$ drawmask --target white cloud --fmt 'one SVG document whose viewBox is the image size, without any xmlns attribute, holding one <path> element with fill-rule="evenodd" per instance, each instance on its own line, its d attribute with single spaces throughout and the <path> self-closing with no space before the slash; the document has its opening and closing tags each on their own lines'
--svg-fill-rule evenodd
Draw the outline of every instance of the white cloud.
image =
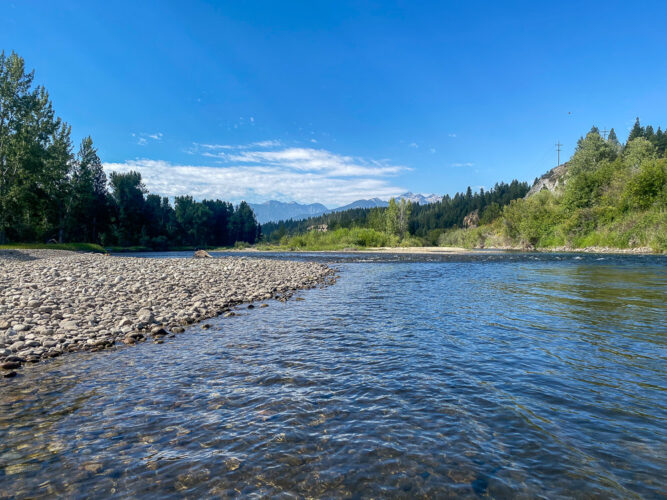
<svg viewBox="0 0 667 500">
<path fill-rule="evenodd" d="M 415 142 L 411 142 L 409 145 L 409 147 L 414 148 L 419 148 L 419 145 Z"/>
<path fill-rule="evenodd" d="M 287 148 L 282 150 L 272 151 L 243 151 L 233 154 L 224 154 L 218 157 L 231 162 L 246 164 L 259 164 L 291 169 L 304 172 L 311 171 L 322 172 L 329 176 L 343 177 L 348 176 L 385 176 L 397 174 L 407 169 L 401 166 L 390 165 L 384 162 L 368 162 L 358 158 L 338 155 L 322 149 L 304 148 Z"/>
<path fill-rule="evenodd" d="M 452 162 L 451 167 L 471 167 L 475 165 L 473 162 L 465 162 L 463 163 L 453 163 Z"/>
<path fill-rule="evenodd" d="M 135 140 L 137 145 L 144 146 L 148 144 L 149 140 L 156 141 L 161 141 L 164 135 L 160 132 L 155 133 L 132 133 L 131 135 Z"/>
<path fill-rule="evenodd" d="M 278 147 L 282 145 L 281 141 L 275 140 L 265 140 L 243 144 L 237 144 L 237 145 L 221 144 L 193 143 L 193 152 L 202 152 L 220 150 L 239 150 L 257 148 L 271 148 Z"/>
<path fill-rule="evenodd" d="M 105 163 L 104 168 L 109 172 L 139 171 L 150 192 L 170 197 L 189 194 L 197 198 L 219 198 L 236 202 L 243 199 L 253 202 L 274 199 L 306 203 L 319 202 L 334 207 L 363 198 L 377 197 L 386 199 L 405 191 L 404 187 L 392 185 L 390 178 L 408 170 L 406 167 L 391 164 L 385 160 L 377 161 L 336 154 L 322 149 L 285 147 L 275 149 L 282 144 L 277 141 L 262 141 L 256 143 L 234 146 L 219 144 L 196 144 L 193 154 L 197 154 L 205 158 L 215 158 L 219 166 L 209 165 L 178 165 L 159 160 L 139 159 L 118 163 Z"/>
<path fill-rule="evenodd" d="M 455 133 L 450 133 L 449 132 L 448 137 L 452 138 L 456 138 L 457 136 L 457 134 Z"/>
</svg>

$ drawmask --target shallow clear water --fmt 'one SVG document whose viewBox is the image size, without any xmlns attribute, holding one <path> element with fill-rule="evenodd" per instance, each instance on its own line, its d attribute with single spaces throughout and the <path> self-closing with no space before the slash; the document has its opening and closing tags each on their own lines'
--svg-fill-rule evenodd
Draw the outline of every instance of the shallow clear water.
<svg viewBox="0 0 667 500">
<path fill-rule="evenodd" d="M 268 257 L 315 259 L 333 263 L 341 277 L 335 286 L 298 293 L 305 301 L 269 302 L 269 308 L 242 309 L 239 316 L 209 320 L 210 330 L 196 326 L 160 345 L 149 343 L 98 353 L 78 354 L 23 368 L 21 376 L 0 384 L 0 496 L 139 497 L 193 497 L 229 495 L 463 497 L 660 497 L 666 489 L 667 353 L 667 258 L 638 256 L 484 254 L 473 256 L 290 254 Z"/>
</svg>

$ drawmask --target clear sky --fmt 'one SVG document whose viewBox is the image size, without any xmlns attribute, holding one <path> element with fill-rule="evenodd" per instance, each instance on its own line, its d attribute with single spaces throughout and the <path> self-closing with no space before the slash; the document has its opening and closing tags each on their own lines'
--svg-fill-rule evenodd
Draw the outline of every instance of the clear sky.
<svg viewBox="0 0 667 500">
<path fill-rule="evenodd" d="M 555 141 L 563 143 L 562 159 L 570 156 L 579 137 L 594 125 L 615 129 L 624 141 L 636 115 L 646 124 L 667 126 L 667 2 L 467 1 L 404 2 L 284 1 L 31 1 L 1 1 L 0 49 L 18 52 L 50 92 L 57 113 L 72 125 L 75 142 L 90 134 L 108 170 L 140 170 L 150 191 L 171 196 L 184 193 L 230 200 L 322 202 L 330 207 L 367 197 L 386 197 L 406 191 L 445 194 L 516 179 L 531 181 L 556 164 Z"/>
</svg>

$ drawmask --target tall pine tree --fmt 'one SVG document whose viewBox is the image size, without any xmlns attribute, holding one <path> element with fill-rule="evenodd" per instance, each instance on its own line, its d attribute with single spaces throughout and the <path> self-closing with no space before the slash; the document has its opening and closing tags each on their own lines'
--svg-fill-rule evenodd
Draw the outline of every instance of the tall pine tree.
<svg viewBox="0 0 667 500">
<path fill-rule="evenodd" d="M 640 122 L 639 117 L 637 117 L 634 125 L 629 134 L 627 141 L 628 142 L 640 137 L 644 137 L 645 132 L 643 127 L 641 126 Z"/>
</svg>

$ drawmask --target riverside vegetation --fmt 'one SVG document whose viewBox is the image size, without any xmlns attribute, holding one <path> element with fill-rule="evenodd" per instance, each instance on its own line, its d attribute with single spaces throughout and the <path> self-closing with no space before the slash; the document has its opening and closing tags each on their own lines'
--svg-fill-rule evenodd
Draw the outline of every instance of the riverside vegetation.
<svg viewBox="0 0 667 500">
<path fill-rule="evenodd" d="M 667 133 L 649 126 L 643 127 L 638 118 L 625 144 L 620 143 L 613 128 L 605 139 L 596 127 L 579 140 L 575 153 L 569 161 L 537 179 L 530 192 L 526 183 L 498 184 L 489 192 L 472 193 L 470 189 L 451 198 L 447 195 L 441 202 L 423 206 L 392 200 L 389 207 L 336 213 L 301 221 L 287 221 L 263 226 L 264 240 L 278 248 L 319 250 L 352 247 L 413 246 L 432 245 L 469 248 L 554 249 L 564 250 L 592 248 L 599 250 L 628 250 L 663 252 L 667 250 Z M 328 232 L 307 230 L 324 224 L 328 226 Z"/>
<path fill-rule="evenodd" d="M 333 282 L 333 272 L 328 266 L 317 263 L 237 258 L 193 259 L 146 259 L 46 250 L 0 250 L 0 366 L 3 376 L 12 377 L 23 363 L 37 361 L 75 351 L 104 349 L 118 342 L 133 344 L 152 337 L 158 341 L 164 336 L 183 332 L 183 326 L 219 315 L 233 315 L 232 307 L 244 303 L 275 298 L 286 300 L 297 290 Z"/>
<path fill-rule="evenodd" d="M 638 118 L 624 146 L 619 142 L 612 128 L 608 138 L 603 138 L 596 127 L 579 140 L 574 156 L 556 173 L 552 171 L 544 177 L 552 177 L 544 188 L 525 198 L 514 200 L 504 208 L 501 215 L 490 223 L 467 229 L 455 229 L 443 234 L 439 244 L 469 247 L 506 246 L 528 248 L 562 249 L 595 248 L 651 250 L 657 252 L 667 252 L 667 134 L 659 128 L 655 132 L 652 126 L 642 127 Z"/>
<path fill-rule="evenodd" d="M 255 243 L 262 233 L 250 206 L 243 201 L 235 208 L 231 203 L 218 200 L 195 201 L 191 196 L 176 196 L 173 207 L 167 198 L 148 193 L 138 172 L 111 172 L 108 181 L 91 137 L 83 138 L 78 153 L 74 154 L 70 137 L 71 127 L 55 114 L 49 95 L 44 86 L 33 86 L 34 72 L 26 72 L 24 60 L 13 52 L 7 57 L 3 51 L 0 55 L 0 245 L 10 242 L 43 242 L 52 240 L 61 243 L 84 242 L 109 246 L 137 246 L 161 250 L 181 246 L 230 246 L 238 242 Z"/>
<path fill-rule="evenodd" d="M 282 221 L 278 223 L 269 223 L 262 226 L 263 238 L 262 243 L 265 248 L 307 249 L 316 250 L 339 249 L 351 247 L 411 247 L 437 244 L 438 239 L 445 229 L 461 224 L 466 215 L 474 211 L 481 212 L 481 220 L 489 221 L 500 214 L 503 208 L 514 199 L 524 196 L 529 190 L 528 184 L 515 180 L 508 184 L 501 182 L 488 191 L 482 189 L 477 193 L 473 193 L 470 187 L 463 193 L 458 193 L 452 197 L 446 194 L 440 202 L 424 205 L 413 204 L 403 199 L 399 200 L 391 199 L 387 208 L 357 209 L 329 214 L 300 221 Z M 308 228 L 327 226 L 326 233 Z"/>
</svg>

